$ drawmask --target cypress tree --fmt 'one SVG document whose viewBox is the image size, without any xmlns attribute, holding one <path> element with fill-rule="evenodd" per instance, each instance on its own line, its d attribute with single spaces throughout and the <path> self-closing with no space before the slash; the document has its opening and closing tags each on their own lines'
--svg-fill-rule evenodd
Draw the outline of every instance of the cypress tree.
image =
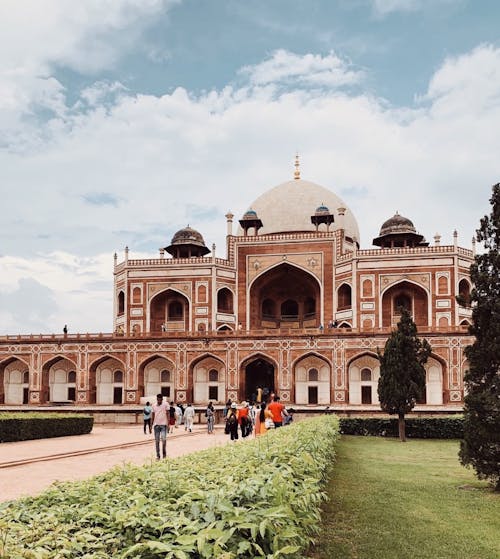
<svg viewBox="0 0 500 559">
<path fill-rule="evenodd" d="M 392 332 L 385 345 L 383 355 L 377 350 L 380 367 L 380 376 L 378 384 L 378 392 L 381 408 L 385 412 L 398 415 L 399 431 L 399 437 L 402 442 L 406 442 L 405 427 L 405 415 L 412 410 L 418 400 L 422 399 L 425 389 L 426 372 L 424 367 L 432 348 L 426 340 L 420 340 L 417 335 L 417 328 L 408 310 L 401 308 L 401 318 L 397 325 L 397 329 Z"/>
<path fill-rule="evenodd" d="M 496 491 L 500 491 L 500 184 L 495 184 L 490 202 L 492 206 L 491 215 L 481 218 L 480 227 L 476 232 L 476 240 L 483 243 L 484 251 L 476 256 L 471 268 L 471 277 L 473 288 L 471 294 L 472 310 L 472 325 L 469 330 L 475 337 L 475 342 L 464 350 L 468 359 L 469 368 L 464 377 L 466 393 L 464 400 L 464 435 L 459 454 L 462 465 L 472 466 L 480 479 L 487 479 L 493 483 Z"/>
</svg>

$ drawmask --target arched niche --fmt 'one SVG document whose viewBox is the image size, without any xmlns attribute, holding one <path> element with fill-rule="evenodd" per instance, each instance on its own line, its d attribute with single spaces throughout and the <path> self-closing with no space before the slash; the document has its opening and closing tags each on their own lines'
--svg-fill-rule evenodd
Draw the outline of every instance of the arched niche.
<svg viewBox="0 0 500 559">
<path fill-rule="evenodd" d="M 150 333 L 158 333 L 164 331 L 189 331 L 189 317 L 190 303 L 188 297 L 177 291 L 172 289 L 168 289 L 159 293 L 153 297 L 150 303 Z"/>
<path fill-rule="evenodd" d="M 40 394 L 40 403 L 55 402 L 66 402 L 69 400 L 76 400 L 76 382 L 68 382 L 68 374 L 71 372 L 76 372 L 76 365 L 64 356 L 56 356 L 45 363 L 42 368 L 42 382 Z"/>
<path fill-rule="evenodd" d="M 425 327 L 429 326 L 429 318 L 428 295 L 425 289 L 409 281 L 401 281 L 388 288 L 382 295 L 382 327 L 394 328 L 399 321 L 401 314 L 401 307 L 406 308 L 410 313 L 417 327 Z"/>
<path fill-rule="evenodd" d="M 311 354 L 303 357 L 296 361 L 293 367 L 295 383 L 295 403 L 298 405 L 327 405 L 331 403 L 331 364 L 324 358 L 315 354 Z"/>
<path fill-rule="evenodd" d="M 0 404 L 20 405 L 29 403 L 29 367 L 25 362 L 17 358 L 12 358 L 0 364 Z"/>
<path fill-rule="evenodd" d="M 234 312 L 233 301 L 234 299 L 233 292 L 229 289 L 225 287 L 218 290 L 217 295 L 217 312 L 225 314 L 231 314 Z"/>
<path fill-rule="evenodd" d="M 251 285 L 249 294 L 250 306 L 250 327 L 255 329 L 266 328 L 293 328 L 318 327 L 320 323 L 320 286 L 317 279 L 309 273 L 293 265 L 287 263 L 283 263 L 268 270 L 258 277 Z"/>
<path fill-rule="evenodd" d="M 119 360 L 110 356 L 105 356 L 94 362 L 90 367 L 90 378 L 89 387 L 91 396 L 90 400 L 99 405 L 105 405 L 120 404 L 124 403 L 124 392 L 125 368 L 123 363 Z M 117 381 L 118 378 L 116 373 L 122 373 L 122 381 Z"/>
<path fill-rule="evenodd" d="M 153 356 L 148 359 L 139 365 L 138 372 L 139 393 L 148 398 L 150 402 L 156 401 L 156 395 L 160 393 L 169 401 L 175 398 L 175 375 L 176 371 L 174 363 L 169 359 L 162 356 Z"/>
<path fill-rule="evenodd" d="M 360 405 L 370 405 L 374 404 L 379 405 L 378 390 L 378 382 L 380 375 L 380 364 L 377 358 L 372 354 L 367 353 L 353 359 L 348 366 L 348 376 L 349 404 Z"/>
<path fill-rule="evenodd" d="M 240 380 L 241 378 L 240 398 L 249 401 L 256 401 L 259 386 L 263 392 L 264 399 L 277 389 L 277 373 L 278 367 L 274 360 L 264 354 L 258 353 L 248 357 L 240 364 Z"/>
<path fill-rule="evenodd" d="M 207 354 L 192 364 L 193 394 L 193 400 L 195 404 L 205 404 L 209 401 L 222 404 L 226 399 L 226 368 L 223 361 L 209 354 Z"/>
</svg>

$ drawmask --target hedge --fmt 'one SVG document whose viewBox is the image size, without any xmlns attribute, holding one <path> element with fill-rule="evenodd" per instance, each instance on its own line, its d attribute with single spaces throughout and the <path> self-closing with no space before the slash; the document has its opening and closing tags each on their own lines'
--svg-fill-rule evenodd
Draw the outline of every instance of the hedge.
<svg viewBox="0 0 500 559">
<path fill-rule="evenodd" d="M 39 413 L 0 413 L 0 442 L 10 442 L 75 435 L 86 434 L 91 433 L 93 426 L 93 417 L 77 414 Z"/>
<path fill-rule="evenodd" d="M 204 558 L 239 559 L 260 557 L 298 559 L 303 557 L 319 530 L 321 505 L 326 497 L 323 490 L 334 456 L 338 425 L 337 417 L 322 417 L 302 421 L 268 433 L 251 441 L 232 443 L 175 459 L 166 459 L 143 466 L 123 465 L 84 482 L 61 483 L 39 496 L 0 505 L 0 549 L 3 543 L 3 556 L 13 559 L 53 559 L 79 557 L 89 559 L 174 559 Z"/>
<path fill-rule="evenodd" d="M 462 415 L 453 417 L 433 418 L 406 418 L 406 435 L 408 438 L 457 439 L 463 438 L 464 431 Z M 340 418 L 340 431 L 342 434 L 357 435 L 370 435 L 392 437 L 398 437 L 398 420 L 395 418 L 390 419 L 374 418 Z"/>
</svg>

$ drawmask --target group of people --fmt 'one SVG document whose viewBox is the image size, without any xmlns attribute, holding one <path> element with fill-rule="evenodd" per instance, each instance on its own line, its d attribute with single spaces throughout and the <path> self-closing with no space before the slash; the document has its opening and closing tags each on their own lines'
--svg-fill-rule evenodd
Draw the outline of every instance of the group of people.
<svg viewBox="0 0 500 559">
<path fill-rule="evenodd" d="M 256 436 L 264 433 L 270 429 L 278 428 L 293 421 L 293 409 L 287 410 L 276 394 L 270 393 L 268 401 L 252 402 L 243 402 L 239 405 L 229 399 L 223 411 L 225 423 L 225 433 L 230 436 L 231 441 L 238 440 L 240 430 L 242 438 L 246 438 L 254 432 Z M 156 403 L 152 404 L 148 401 L 143 409 L 143 426 L 144 434 L 154 433 L 156 459 L 166 458 L 166 444 L 167 432 L 173 433 L 175 429 L 184 424 L 184 430 L 192 432 L 195 415 L 195 410 L 191 402 L 185 408 L 180 404 L 164 402 L 163 394 L 157 394 Z M 210 401 L 205 412 L 208 434 L 214 434 L 215 414 L 215 408 Z M 262 393 L 258 394 L 262 399 Z"/>
<path fill-rule="evenodd" d="M 166 458 L 166 444 L 167 430 L 171 433 L 183 423 L 185 431 L 192 432 L 195 414 L 195 410 L 192 404 L 188 403 L 187 407 L 183 408 L 182 404 L 163 402 L 164 398 L 162 394 L 157 394 L 157 400 L 155 404 L 152 404 L 148 401 L 143 409 L 143 426 L 144 434 L 150 433 L 154 432 L 155 444 L 156 458 L 160 460 L 160 441 L 161 443 L 162 457 Z"/>
<path fill-rule="evenodd" d="M 230 436 L 231 441 L 239 439 L 238 429 L 241 430 L 242 438 L 247 438 L 253 431 L 257 437 L 271 429 L 278 428 L 288 424 L 293 420 L 293 409 L 287 410 L 285 406 L 280 402 L 280 397 L 271 392 L 269 397 L 269 401 L 253 402 L 249 403 L 244 400 L 239 407 L 236 402 L 228 401 L 224 409 L 225 427 L 225 433 Z M 258 395 L 260 395 L 258 388 Z"/>
</svg>

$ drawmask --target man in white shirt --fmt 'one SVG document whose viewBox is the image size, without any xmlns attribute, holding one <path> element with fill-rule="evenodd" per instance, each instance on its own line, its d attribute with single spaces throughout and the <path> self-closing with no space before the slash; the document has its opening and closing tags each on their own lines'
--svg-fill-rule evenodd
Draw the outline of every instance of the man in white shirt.
<svg viewBox="0 0 500 559">
<path fill-rule="evenodd" d="M 162 442 L 162 457 L 166 459 L 166 444 L 167 430 L 169 407 L 165 402 L 164 404 L 162 394 L 157 394 L 157 403 L 152 405 L 153 410 L 152 414 L 155 443 L 156 457 L 158 461 L 160 458 L 160 438 Z"/>
<path fill-rule="evenodd" d="M 192 427 L 195 415 L 195 410 L 191 403 L 190 402 L 184 412 L 185 430 L 189 430 L 189 432 L 192 432 Z"/>
</svg>

